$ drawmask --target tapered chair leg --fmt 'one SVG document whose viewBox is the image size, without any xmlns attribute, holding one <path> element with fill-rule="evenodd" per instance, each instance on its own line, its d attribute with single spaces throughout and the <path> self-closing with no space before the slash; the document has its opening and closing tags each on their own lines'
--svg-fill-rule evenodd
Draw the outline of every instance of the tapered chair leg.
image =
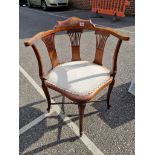
<svg viewBox="0 0 155 155">
<path fill-rule="evenodd" d="M 107 109 L 110 109 L 111 105 L 110 104 L 110 98 L 111 94 L 115 81 L 113 80 L 111 84 L 109 86 L 107 96 Z"/>
<path fill-rule="evenodd" d="M 42 88 L 45 94 L 48 104 L 48 106 L 47 111 L 50 112 L 51 102 L 50 95 L 48 89 L 45 84 L 42 84 Z"/>
<path fill-rule="evenodd" d="M 83 132 L 83 124 L 84 112 L 86 104 L 78 104 L 79 114 L 79 124 L 80 138 L 82 136 Z"/>
</svg>

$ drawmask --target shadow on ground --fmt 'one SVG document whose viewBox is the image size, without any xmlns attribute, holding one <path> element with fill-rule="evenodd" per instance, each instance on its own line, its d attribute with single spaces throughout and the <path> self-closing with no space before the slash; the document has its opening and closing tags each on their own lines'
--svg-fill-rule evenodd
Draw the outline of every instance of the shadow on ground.
<svg viewBox="0 0 155 155">
<path fill-rule="evenodd" d="M 111 97 L 111 104 L 112 106 L 110 110 L 107 110 L 106 101 L 102 103 L 93 103 L 92 106 L 97 110 L 93 112 L 85 114 L 85 117 L 89 117 L 90 115 L 97 114 L 104 122 L 110 126 L 110 128 L 115 128 L 124 124 L 134 119 L 135 117 L 135 107 L 134 96 L 128 93 L 128 90 L 130 83 L 128 83 L 115 87 L 114 88 Z M 25 155 L 29 155 L 33 154 L 38 153 L 44 150 L 62 143 L 68 142 L 66 141 L 72 142 L 80 138 L 77 136 L 62 139 L 61 134 L 62 134 L 63 126 L 69 122 L 63 122 L 63 120 L 59 117 L 61 116 L 51 116 L 44 120 L 36 126 L 33 127 L 26 132 L 20 136 L 20 153 L 21 153 L 37 141 L 44 135 L 48 132 L 52 132 L 52 130 L 57 130 L 55 137 L 56 141 L 50 143 L 37 148 L 23 154 Z M 20 108 L 20 118 L 25 117 L 24 121 L 28 122 L 30 118 L 25 116 L 30 116 L 33 114 L 31 113 L 44 114 L 40 110 L 32 107 L 34 105 L 43 102 L 44 100 L 43 101 L 39 101 L 34 103 L 28 104 L 27 106 Z M 54 125 L 48 126 L 47 123 L 47 119 L 50 119 L 50 121 L 57 121 Z M 78 114 L 74 114 L 75 117 L 71 119 L 73 122 L 78 120 L 79 119 Z M 106 94 L 99 99 L 99 100 L 103 100 L 106 98 Z M 64 106 L 61 106 L 62 111 L 64 111 Z M 26 113 L 26 115 L 22 114 L 22 112 Z M 22 118 L 20 124 L 21 124 L 23 120 Z M 67 115 L 70 116 L 74 116 L 72 115 Z M 52 138 L 51 141 L 53 140 Z"/>
<path fill-rule="evenodd" d="M 43 114 L 43 112 L 41 112 L 41 111 L 37 109 L 32 107 L 34 105 L 40 104 L 44 102 L 45 102 L 45 100 L 42 100 L 32 103 L 26 105 L 28 106 L 20 107 L 19 114 L 20 118 L 19 116 L 19 128 L 21 128 L 26 125 L 32 121 L 36 118 Z"/>
<path fill-rule="evenodd" d="M 51 148 L 57 145 L 59 145 L 66 142 L 73 142 L 80 138 L 77 136 L 75 136 L 67 138 L 62 138 L 61 135 L 62 128 L 65 124 L 59 116 L 52 116 L 45 119 L 40 123 L 37 126 L 33 127 L 29 130 L 20 136 L 19 140 L 20 142 L 19 148 L 20 150 L 20 154 L 26 155 L 30 155 L 38 153 L 45 150 L 49 148 Z M 48 135 L 51 137 L 51 143 L 48 143 L 47 145 L 46 141 L 44 141 L 45 145 L 44 144 L 36 148 L 32 147 L 34 148 L 25 152 L 27 153 L 23 153 L 26 149 L 30 147 L 40 139 L 48 132 L 52 134 Z M 51 126 L 48 126 L 47 123 L 47 119 L 50 119 L 50 121 L 54 121 L 57 120 L 58 122 L 58 123 Z M 58 130 L 58 132 L 54 132 L 52 133 L 53 130 Z M 55 135 L 51 135 L 54 133 L 56 133 Z M 54 141 L 52 140 L 57 139 Z"/>
<path fill-rule="evenodd" d="M 20 134 L 19 141 L 19 150 L 20 154 L 29 155 L 30 155 L 41 152 L 42 151 L 51 147 L 67 142 L 67 141 L 72 142 L 80 138 L 77 136 L 67 138 L 63 139 L 61 135 L 62 135 L 63 126 L 69 122 L 63 122 L 63 120 L 58 116 L 50 116 L 48 117 L 39 123 L 35 126 L 31 128 L 21 135 Z M 26 106 L 21 107 L 19 111 L 20 111 L 19 124 L 20 129 L 35 119 L 45 113 L 43 113 L 43 112 L 38 109 L 33 107 L 34 106 L 42 103 L 46 101 L 45 100 L 41 100 L 36 102 L 26 104 Z M 40 140 L 42 136 L 49 132 L 52 132 L 53 130 L 57 130 L 56 134 L 54 135 L 55 137 L 56 138 L 51 138 L 51 142 L 54 139 L 56 139 L 57 140 L 46 145 L 42 145 L 42 146 L 32 150 L 25 153 L 23 153 L 24 151 L 39 140 Z M 52 98 L 56 100 L 57 98 L 62 97 L 64 100 L 64 97 L 60 95 L 53 97 Z M 53 124 L 49 126 L 47 122 L 47 120 L 50 120 L 50 122 L 54 122 L 54 126 Z M 62 111 L 64 111 L 64 105 L 62 105 L 61 108 Z M 46 104 L 45 106 L 47 106 Z"/>
<path fill-rule="evenodd" d="M 126 83 L 126 84 L 121 85 L 113 88 L 112 95 L 111 93 L 111 98 L 110 102 L 111 106 L 110 110 L 107 110 L 106 102 L 106 100 L 104 104 L 100 103 L 101 104 L 95 104 L 95 102 L 92 106 L 97 109 L 98 113 L 98 116 L 107 124 L 112 128 L 115 128 L 124 124 L 134 119 L 135 119 L 135 97 L 128 92 L 128 89 L 130 85 L 130 83 Z M 106 98 L 106 96 L 104 95 L 98 100 L 102 100 Z"/>
</svg>

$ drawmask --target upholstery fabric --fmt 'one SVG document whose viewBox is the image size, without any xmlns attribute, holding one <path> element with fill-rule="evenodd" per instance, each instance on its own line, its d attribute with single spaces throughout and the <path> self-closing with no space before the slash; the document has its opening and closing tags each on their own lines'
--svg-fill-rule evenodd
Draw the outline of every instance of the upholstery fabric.
<svg viewBox="0 0 155 155">
<path fill-rule="evenodd" d="M 46 77 L 48 83 L 50 83 L 59 88 L 76 95 L 83 96 L 88 95 L 96 90 L 110 80 L 110 71 L 105 67 L 86 61 L 71 61 L 73 62 L 68 62 L 60 65 L 51 70 Z"/>
</svg>

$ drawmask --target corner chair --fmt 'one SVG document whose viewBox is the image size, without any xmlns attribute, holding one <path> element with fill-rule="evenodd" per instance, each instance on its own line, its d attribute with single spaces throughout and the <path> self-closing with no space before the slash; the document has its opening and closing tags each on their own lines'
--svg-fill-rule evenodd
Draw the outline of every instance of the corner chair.
<svg viewBox="0 0 155 155">
<path fill-rule="evenodd" d="M 115 81 L 115 77 L 117 70 L 117 59 L 120 47 L 121 47 L 122 41 L 128 41 L 129 37 L 111 28 L 105 27 L 101 27 L 97 26 L 90 21 L 92 20 L 86 20 L 75 17 L 71 17 L 66 20 L 62 21 L 58 21 L 56 26 L 52 29 L 44 32 L 40 32 L 27 41 L 25 41 L 25 46 L 31 46 L 33 49 L 37 59 L 39 68 L 39 76 L 42 82 L 42 88 L 45 94 L 48 104 L 47 112 L 50 112 L 50 108 L 52 104 L 51 102 L 50 95 L 48 89 L 52 89 L 60 93 L 71 100 L 78 105 L 79 113 L 79 124 L 80 136 L 82 136 L 83 130 L 83 125 L 84 111 L 87 103 L 92 100 L 93 97 L 100 91 L 109 85 L 107 96 L 107 108 L 110 109 L 110 97 Z M 96 40 L 96 49 L 94 61 L 90 62 L 81 60 L 80 53 L 80 39 L 82 34 L 84 30 L 90 30 L 95 32 Z M 60 64 L 57 54 L 55 46 L 55 35 L 62 31 L 66 31 L 70 39 L 71 43 L 72 53 L 72 57 L 71 61 L 66 63 Z M 103 67 L 102 61 L 104 54 L 104 48 L 107 41 L 110 35 L 115 36 L 118 40 L 114 53 L 112 63 L 112 70 L 110 70 L 104 66 Z M 51 63 L 51 69 L 46 73 L 44 72 L 43 67 L 42 59 L 39 50 L 35 44 L 36 40 L 42 40 L 46 46 Z"/>
</svg>

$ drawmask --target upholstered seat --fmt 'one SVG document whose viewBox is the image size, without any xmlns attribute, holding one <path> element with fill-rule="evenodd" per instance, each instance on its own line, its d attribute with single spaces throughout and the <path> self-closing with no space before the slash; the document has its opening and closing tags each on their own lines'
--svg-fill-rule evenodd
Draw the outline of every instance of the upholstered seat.
<svg viewBox="0 0 155 155">
<path fill-rule="evenodd" d="M 107 68 L 93 63 L 89 63 L 88 61 L 74 61 L 66 63 L 65 63 L 58 66 L 51 70 L 45 78 L 47 79 L 47 82 L 59 88 L 75 95 L 84 96 L 86 96 L 97 90 L 99 88 L 105 84 L 110 80 L 110 72 Z"/>
</svg>

